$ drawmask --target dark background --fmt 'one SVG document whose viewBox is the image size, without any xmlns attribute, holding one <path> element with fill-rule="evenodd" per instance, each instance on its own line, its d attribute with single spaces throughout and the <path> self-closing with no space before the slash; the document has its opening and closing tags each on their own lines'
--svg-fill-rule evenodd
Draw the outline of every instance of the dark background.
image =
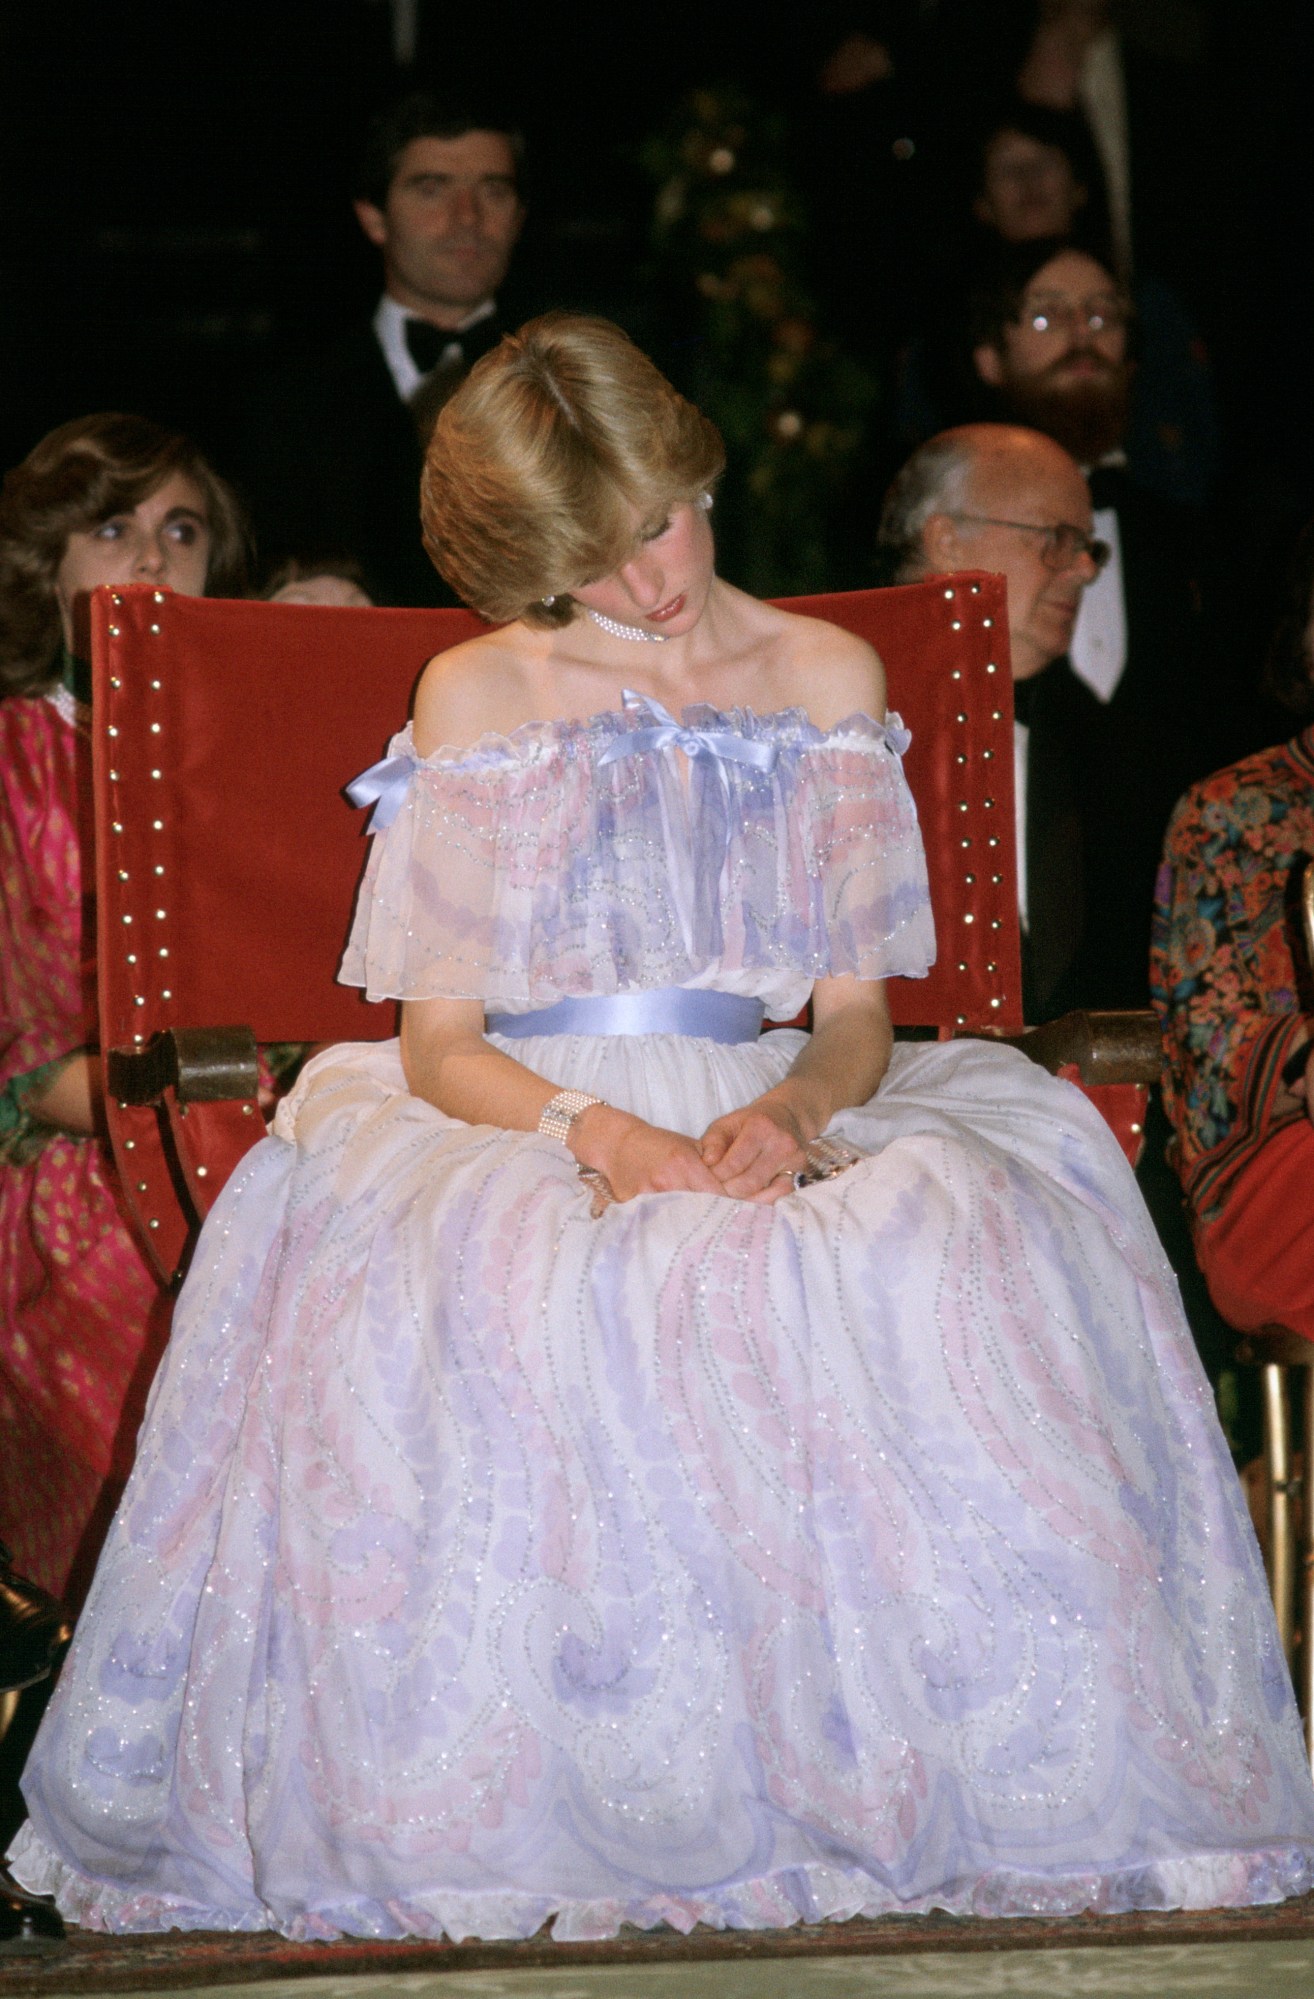
<svg viewBox="0 0 1314 1999">
<path fill-rule="evenodd" d="M 842 319 L 902 296 L 919 255 L 952 224 L 936 210 L 937 167 L 990 75 L 1006 70 L 1028 9 L 1000 0 L 904 0 L 904 4 L 811 7 L 802 21 L 768 26 L 756 8 L 666 0 L 659 8 L 478 6 L 464 27 L 451 7 L 420 0 L 414 62 L 398 64 L 388 0 L 139 1 L 117 7 L 24 4 L 0 11 L 0 364 L 0 464 L 12 464 L 53 424 L 98 407 L 138 408 L 193 430 L 222 467 L 229 414 L 255 369 L 324 337 L 378 296 L 378 267 L 349 214 L 350 156 L 370 107 L 417 81 L 493 82 L 525 114 L 534 142 L 531 226 L 516 276 L 528 307 L 564 303 L 610 309 L 659 346 L 664 302 L 644 281 L 650 189 L 636 161 L 637 144 L 695 83 L 733 79 L 786 114 L 814 211 L 818 285 Z M 1223 518 L 1260 564 L 1314 505 L 1314 387 L 1304 269 L 1314 232 L 1314 8 L 1293 0 L 1142 0 L 1125 13 L 1125 35 L 1162 75 L 1163 200 L 1149 235 L 1156 261 L 1185 292 L 1214 355 L 1224 428 Z M 814 80 L 827 50 L 854 25 L 890 39 L 900 74 L 875 107 L 822 101 Z M 901 179 L 890 167 L 889 134 L 906 128 L 920 143 L 916 170 Z"/>
</svg>

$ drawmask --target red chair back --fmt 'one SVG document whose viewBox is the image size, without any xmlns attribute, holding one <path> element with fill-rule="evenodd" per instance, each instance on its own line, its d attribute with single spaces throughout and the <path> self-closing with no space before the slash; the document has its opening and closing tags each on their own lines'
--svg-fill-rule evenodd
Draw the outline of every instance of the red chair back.
<svg viewBox="0 0 1314 1999">
<path fill-rule="evenodd" d="M 397 1031 L 393 1005 L 371 1005 L 335 978 L 365 857 L 364 814 L 348 809 L 341 788 L 379 755 L 407 712 L 415 680 L 428 657 L 482 629 L 469 612 L 324 608 L 185 598 L 137 586 L 96 592 L 91 605 L 101 1047 L 140 1051 L 158 1031 L 245 1024 L 259 1041 L 381 1039 Z M 873 642 L 886 662 L 890 700 L 914 733 L 906 767 L 922 820 L 936 919 L 938 960 L 927 980 L 891 982 L 891 1009 L 899 1025 L 1015 1031 L 1021 1024 L 1014 843 L 1011 690 L 1002 579 L 974 574 L 894 589 L 794 601 L 790 608 L 828 619 Z M 181 1105 L 168 1101 L 167 1134 L 153 1107 L 110 1104 L 110 1128 L 130 1205 L 163 1272 L 176 1270 L 193 1219 L 168 1157 L 175 1152 L 192 1205 L 204 1214 L 236 1159 L 263 1129 L 253 1102 Z"/>
</svg>

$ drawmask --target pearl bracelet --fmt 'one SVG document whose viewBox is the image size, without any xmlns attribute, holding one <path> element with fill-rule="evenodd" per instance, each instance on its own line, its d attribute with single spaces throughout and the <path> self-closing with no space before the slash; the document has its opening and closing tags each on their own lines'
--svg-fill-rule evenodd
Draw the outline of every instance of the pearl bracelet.
<svg viewBox="0 0 1314 1999">
<path fill-rule="evenodd" d="M 540 1134 L 560 1140 L 563 1144 L 568 1143 L 569 1135 L 575 1123 L 587 1108 L 605 1100 L 581 1091 L 566 1089 L 559 1092 L 550 1099 L 541 1112 L 537 1128 Z"/>
</svg>

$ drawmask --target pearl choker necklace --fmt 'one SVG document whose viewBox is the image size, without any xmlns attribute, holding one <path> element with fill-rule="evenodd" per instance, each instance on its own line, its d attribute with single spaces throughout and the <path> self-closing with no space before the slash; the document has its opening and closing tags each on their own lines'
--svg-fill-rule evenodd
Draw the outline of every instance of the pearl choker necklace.
<svg viewBox="0 0 1314 1999">
<path fill-rule="evenodd" d="M 589 607 L 585 607 L 588 611 L 588 615 L 596 625 L 615 637 L 637 642 L 667 643 L 668 635 L 652 633 L 614 620 Z"/>
</svg>

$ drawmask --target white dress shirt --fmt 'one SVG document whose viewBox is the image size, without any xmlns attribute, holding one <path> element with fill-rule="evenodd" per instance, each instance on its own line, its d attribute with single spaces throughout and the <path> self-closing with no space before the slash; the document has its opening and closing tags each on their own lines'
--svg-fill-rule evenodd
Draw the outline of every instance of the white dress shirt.
<svg viewBox="0 0 1314 1999">
<path fill-rule="evenodd" d="M 1071 667 L 1103 704 L 1110 702 L 1127 664 L 1127 622 L 1121 563 L 1121 551 L 1117 511 L 1112 508 L 1096 508 L 1093 515 L 1093 534 L 1108 543 L 1112 555 L 1102 572 L 1084 589 L 1069 650 Z"/>
</svg>

